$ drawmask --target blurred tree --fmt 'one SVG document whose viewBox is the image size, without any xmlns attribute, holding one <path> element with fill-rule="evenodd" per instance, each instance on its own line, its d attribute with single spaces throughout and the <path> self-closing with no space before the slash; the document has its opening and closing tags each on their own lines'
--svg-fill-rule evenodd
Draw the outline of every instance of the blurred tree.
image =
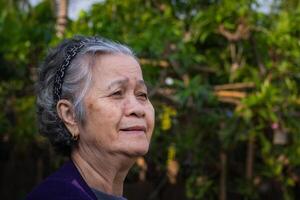
<svg viewBox="0 0 300 200">
<path fill-rule="evenodd" d="M 158 113 L 157 124 L 163 124 L 157 127 L 151 151 L 148 160 L 163 169 L 167 170 L 164 161 L 167 157 L 169 147 L 176 145 L 176 158 L 181 166 L 180 174 L 186 180 L 188 196 L 198 199 L 232 199 L 244 197 L 251 199 L 258 199 L 272 193 L 272 182 L 281 186 L 274 190 L 286 199 L 293 198 L 292 188 L 298 180 L 295 170 L 299 167 L 298 164 L 292 165 L 293 150 L 298 147 L 298 132 L 300 127 L 296 123 L 299 110 L 299 90 L 297 86 L 299 79 L 299 62 L 297 58 L 299 53 L 299 28 L 293 25 L 297 23 L 299 10 L 298 1 L 274 1 L 270 13 L 264 13 L 258 10 L 259 2 L 253 0 L 233 1 L 140 1 L 136 0 L 120 1 L 109 0 L 93 6 L 90 12 L 82 12 L 78 20 L 72 23 L 68 32 L 69 37 L 75 33 L 96 34 L 126 42 L 136 50 L 144 69 L 145 77 L 150 83 L 152 98 Z M 176 109 L 176 115 L 170 115 L 170 110 Z M 163 152 L 157 155 L 158 150 Z"/>
<path fill-rule="evenodd" d="M 44 176 L 45 172 L 41 164 L 45 156 L 46 151 L 38 148 L 38 145 L 46 143 L 36 134 L 35 111 L 34 82 L 36 78 L 37 67 L 55 33 L 54 28 L 55 21 L 53 9 L 52 1 L 44 1 L 33 8 L 27 1 L 8 1 L 0 0 L 0 38 L 1 42 L 0 49 L 0 106 L 2 109 L 0 115 L 0 149 L 1 147 L 0 164 L 1 175 L 0 184 L 0 192 L 3 199 L 18 199 L 23 198 L 30 188 L 39 181 Z M 35 152 L 30 150 L 35 149 Z"/>
<path fill-rule="evenodd" d="M 56 35 L 61 38 L 62 37 L 63 37 L 66 27 L 67 23 L 68 9 L 68 0 L 60 0 L 55 2 L 57 2 L 57 8 L 58 6 L 57 13 L 56 31 Z"/>
</svg>

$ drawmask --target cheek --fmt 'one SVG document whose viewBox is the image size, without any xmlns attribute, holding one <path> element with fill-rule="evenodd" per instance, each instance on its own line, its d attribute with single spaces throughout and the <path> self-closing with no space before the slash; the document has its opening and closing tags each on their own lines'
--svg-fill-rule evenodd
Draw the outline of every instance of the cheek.
<svg viewBox="0 0 300 200">
<path fill-rule="evenodd" d="M 112 105 L 108 103 L 104 102 L 94 102 L 87 104 L 86 127 L 88 132 L 94 136 L 99 135 L 104 133 L 108 134 L 111 133 L 116 130 L 116 127 L 120 119 L 120 109 L 116 105 Z"/>
<path fill-rule="evenodd" d="M 150 105 L 147 109 L 147 115 L 146 113 L 147 119 L 147 124 L 152 135 L 152 133 L 154 128 L 155 118 L 155 111 L 152 105 Z"/>
<path fill-rule="evenodd" d="M 116 112 L 114 111 L 117 109 L 116 106 L 109 104 L 109 102 L 103 102 L 99 101 L 97 102 L 93 102 L 88 104 L 87 114 L 88 116 L 86 117 L 90 119 L 90 120 L 98 123 L 102 121 L 109 121 L 113 119 Z"/>
<path fill-rule="evenodd" d="M 123 109 L 124 111 L 124 106 L 122 104 L 118 104 L 114 102 L 109 102 L 105 104 L 102 110 L 102 114 L 103 116 L 101 118 L 106 121 L 107 124 L 114 125 L 116 127 L 120 122 L 122 117 Z"/>
</svg>

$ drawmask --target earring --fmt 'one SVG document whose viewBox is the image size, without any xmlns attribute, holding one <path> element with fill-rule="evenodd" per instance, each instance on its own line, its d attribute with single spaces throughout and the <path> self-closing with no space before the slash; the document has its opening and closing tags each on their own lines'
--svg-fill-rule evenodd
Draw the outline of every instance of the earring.
<svg viewBox="0 0 300 200">
<path fill-rule="evenodd" d="M 77 141 L 79 139 L 79 135 L 72 135 L 72 139 L 75 141 Z"/>
</svg>

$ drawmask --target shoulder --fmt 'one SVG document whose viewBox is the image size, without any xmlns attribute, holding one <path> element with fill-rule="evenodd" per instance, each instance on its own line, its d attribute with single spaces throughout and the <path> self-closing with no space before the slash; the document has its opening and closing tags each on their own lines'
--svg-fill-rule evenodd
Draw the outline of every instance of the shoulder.
<svg viewBox="0 0 300 200">
<path fill-rule="evenodd" d="M 39 185 L 27 196 L 26 200 L 40 200 L 38 199 L 47 200 L 76 200 L 92 200 L 96 199 L 93 193 L 84 181 L 80 175 L 76 168 L 72 162 L 69 162 L 62 167 L 58 171 L 51 175 L 46 179 Z"/>
<path fill-rule="evenodd" d="M 81 200 L 90 199 L 84 192 L 84 191 L 79 190 L 76 186 L 64 181 L 60 180 L 56 180 L 52 179 L 54 180 L 47 180 L 38 186 L 27 196 L 26 200 L 37 200 L 41 199 L 46 200 L 50 200 L 54 199 L 61 200 L 72 199 Z"/>
</svg>

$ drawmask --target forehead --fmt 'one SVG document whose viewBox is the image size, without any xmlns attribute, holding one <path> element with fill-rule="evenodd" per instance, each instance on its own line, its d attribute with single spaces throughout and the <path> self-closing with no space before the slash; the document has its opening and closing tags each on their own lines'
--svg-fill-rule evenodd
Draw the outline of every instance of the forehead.
<svg viewBox="0 0 300 200">
<path fill-rule="evenodd" d="M 139 64 L 136 59 L 131 56 L 123 54 L 103 54 L 96 57 L 93 69 L 93 77 L 94 75 L 96 79 L 102 78 L 100 79 L 105 80 L 118 77 L 118 76 L 130 79 L 133 78 L 139 79 L 143 79 L 142 77 L 142 73 L 141 68 Z"/>
</svg>

